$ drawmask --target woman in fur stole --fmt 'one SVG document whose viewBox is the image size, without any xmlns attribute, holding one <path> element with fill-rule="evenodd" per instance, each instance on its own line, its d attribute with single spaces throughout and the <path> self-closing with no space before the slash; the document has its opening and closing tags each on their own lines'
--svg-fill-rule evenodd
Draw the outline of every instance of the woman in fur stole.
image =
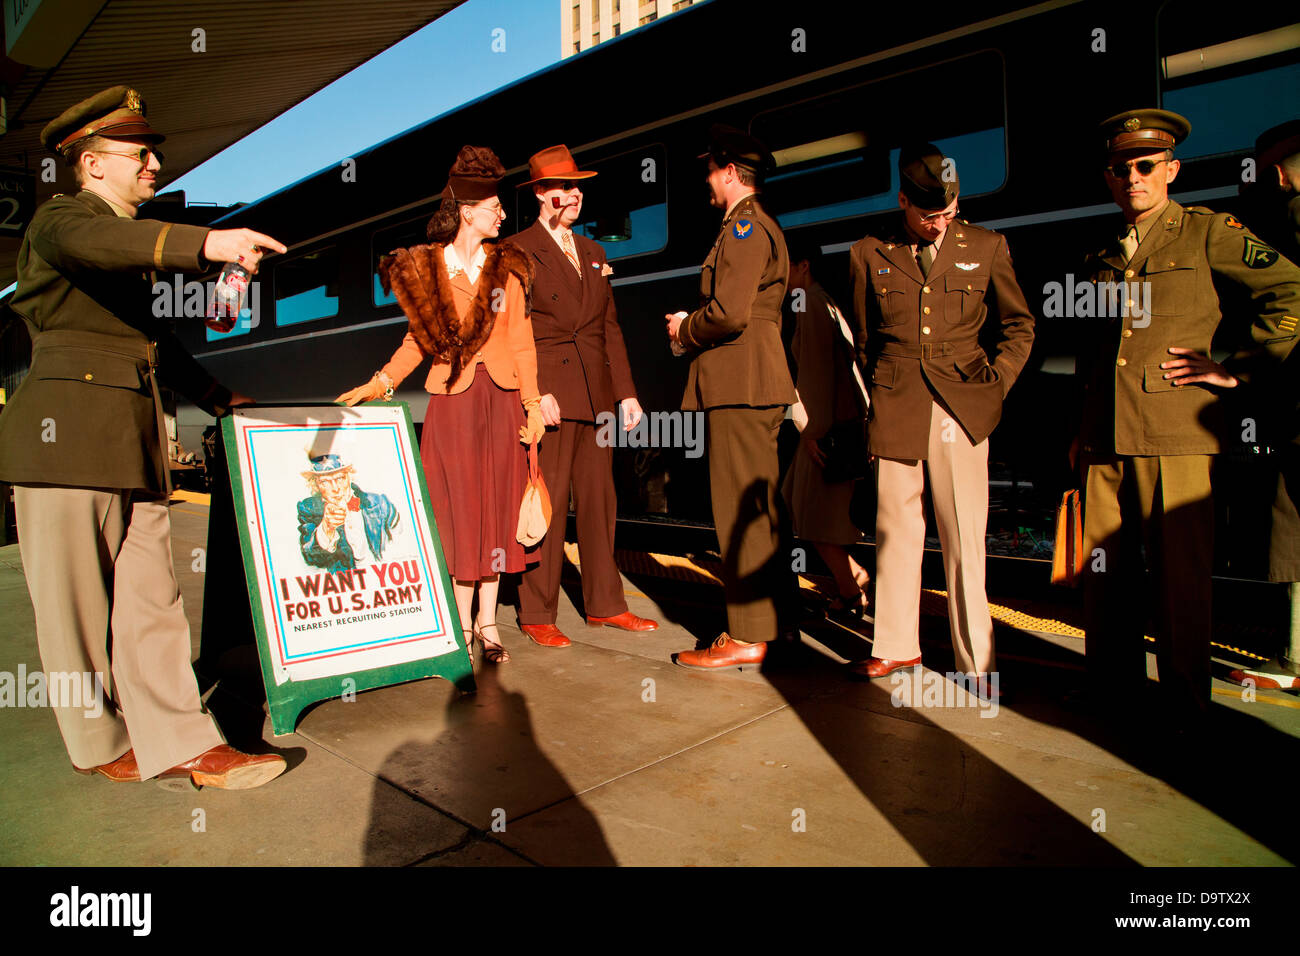
<svg viewBox="0 0 1300 956">
<path fill-rule="evenodd" d="M 465 641 L 468 649 L 477 637 L 489 662 L 509 662 L 495 622 L 500 574 L 522 572 L 530 560 L 515 537 L 526 479 L 525 444 L 539 440 L 544 432 L 537 382 L 535 346 L 530 321 L 531 267 L 526 257 L 507 244 L 486 243 L 498 236 L 505 214 L 496 191 L 505 169 L 490 148 L 464 146 L 453 165 L 439 207 L 427 226 L 429 244 L 396 250 L 381 260 L 378 273 L 386 291 L 391 289 L 409 320 L 408 332 L 388 363 L 367 383 L 335 399 L 348 405 L 385 397 L 427 358 L 433 359 L 424 387 L 430 394 L 421 441 L 421 456 L 436 522 L 462 623 L 469 621 L 476 591 L 479 609 Z"/>
</svg>

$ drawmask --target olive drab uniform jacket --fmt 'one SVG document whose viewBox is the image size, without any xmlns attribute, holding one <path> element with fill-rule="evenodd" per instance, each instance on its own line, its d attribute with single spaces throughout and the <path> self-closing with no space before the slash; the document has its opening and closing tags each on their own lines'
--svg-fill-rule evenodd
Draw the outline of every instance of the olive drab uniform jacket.
<svg viewBox="0 0 1300 956">
<path fill-rule="evenodd" d="M 683 410 L 700 410 L 723 406 L 767 407 L 794 403 L 795 394 L 781 337 L 781 310 L 786 291 L 789 265 L 785 240 L 778 225 L 751 195 L 739 201 L 724 219 L 718 236 L 701 270 L 701 306 L 679 324 L 678 338 L 693 356 L 682 404 Z"/>
<path fill-rule="evenodd" d="M 932 399 L 948 409 L 975 445 L 987 438 L 999 422 L 1005 397 L 1028 359 L 1032 347 L 1034 320 L 1015 277 L 1005 237 L 957 219 L 950 224 L 927 275 L 923 277 L 900 218 L 892 232 L 859 240 L 850 251 L 858 355 L 870 393 L 871 413 L 868 435 L 870 453 L 886 458 L 916 460 L 927 458 Z"/>
<path fill-rule="evenodd" d="M 15 484 L 44 483 L 64 486 L 163 491 L 168 488 L 167 451 L 158 384 L 174 388 L 214 415 L 230 401 L 230 394 L 189 355 L 160 318 L 155 318 L 152 271 L 199 271 L 208 265 L 201 255 L 207 228 L 120 217 L 101 197 L 84 190 L 74 196 L 56 196 L 36 211 L 21 244 L 17 259 L 18 284 L 11 306 L 28 324 L 33 346 L 31 368 L 0 419 L 0 479 Z"/>
<path fill-rule="evenodd" d="M 1091 282 L 1126 283 L 1121 302 L 1135 301 L 1134 308 L 1109 310 L 1129 313 L 1092 320 L 1096 330 L 1079 365 L 1086 392 L 1081 450 L 1098 455 L 1152 456 L 1219 453 L 1224 442 L 1226 425 L 1219 390 L 1198 386 L 1174 386 L 1159 365 L 1174 358 L 1169 347 L 1189 348 L 1208 354 L 1215 332 L 1224 321 L 1241 323 L 1236 340 L 1248 342 L 1223 364 L 1244 383 L 1281 362 L 1295 345 L 1300 314 L 1300 269 L 1254 236 L 1237 218 L 1201 207 L 1184 207 L 1171 200 L 1127 264 L 1117 244 L 1088 258 L 1086 269 Z M 1248 294 L 1248 314 L 1224 316 L 1216 283 L 1227 280 Z"/>
</svg>

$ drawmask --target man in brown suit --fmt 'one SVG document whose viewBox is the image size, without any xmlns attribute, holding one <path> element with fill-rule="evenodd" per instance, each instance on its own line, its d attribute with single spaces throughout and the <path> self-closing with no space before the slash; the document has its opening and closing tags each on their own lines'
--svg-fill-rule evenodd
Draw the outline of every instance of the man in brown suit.
<svg viewBox="0 0 1300 956">
<path fill-rule="evenodd" d="M 878 488 L 876 605 L 873 656 L 851 670 L 871 679 L 920 662 L 919 608 L 925 527 L 922 494 L 928 481 L 944 556 L 951 634 L 958 670 L 980 678 L 980 691 L 996 693 L 996 682 L 983 680 L 994 668 L 992 624 L 985 588 L 985 536 L 988 506 L 988 437 L 999 421 L 1004 400 L 1030 354 L 1034 321 L 1015 277 L 1006 241 L 1000 235 L 956 219 L 959 182 L 955 167 L 931 143 L 903 147 L 899 157 L 901 222 L 882 236 L 868 236 L 851 248 L 851 260 L 860 357 L 870 385 L 869 451 L 875 455 Z M 980 344 L 984 332 L 992 351 Z"/>
<path fill-rule="evenodd" d="M 778 636 L 777 603 L 792 587 L 787 545 L 789 539 L 784 512 L 779 503 L 777 437 L 786 409 L 796 399 L 781 340 L 781 313 L 789 270 L 787 248 L 780 228 L 754 197 L 760 171 L 771 167 L 771 156 L 757 139 L 730 127 L 714 126 L 707 158 L 712 205 L 726 211 L 719 234 L 701 270 L 701 306 L 689 315 L 683 312 L 666 316 L 670 341 L 692 357 L 682 410 L 704 411 L 713 515 L 721 551 L 729 628 L 707 649 L 680 652 L 673 657 L 679 665 L 709 670 L 757 665 L 765 658 L 767 643 Z"/>
<path fill-rule="evenodd" d="M 570 485 L 573 491 L 586 618 L 590 626 L 606 625 L 629 631 L 654 631 L 658 624 L 629 612 L 613 553 L 617 502 L 612 475 L 612 448 L 598 441 L 597 417 L 621 403 L 625 429 L 633 429 L 642 417 L 614 304 L 604 250 L 598 243 L 572 230 L 582 211 L 581 181 L 597 174 L 579 170 L 565 145 L 540 151 L 530 159 L 530 181 L 540 206 L 538 221 L 510 240 L 532 258 L 535 268 L 531 317 L 537 354 L 541 412 L 548 431 L 539 445 L 540 466 L 553 504 L 552 523 L 540 545 L 541 561 L 523 573 L 519 590 L 521 630 L 541 646 L 562 647 L 571 643 L 556 625 Z"/>
<path fill-rule="evenodd" d="M 21 553 L 35 615 L 40 654 L 46 674 L 90 675 L 107 699 L 104 707 L 54 706 L 55 715 L 74 768 L 121 782 L 157 776 L 185 777 L 197 784 L 235 790 L 259 786 L 284 771 L 283 757 L 242 754 L 224 743 L 215 723 L 202 707 L 190 659 L 190 634 L 172 564 L 166 450 L 159 382 L 181 391 L 212 414 L 249 401 L 216 383 L 153 315 L 150 270 L 205 271 L 216 263 L 238 260 L 255 270 L 263 249 L 285 252 L 283 244 L 250 229 L 217 230 L 136 219 L 138 205 L 153 197 L 162 136 L 149 127 L 138 92 L 119 85 L 78 104 L 45 126 L 41 142 L 72 165 L 81 191 L 74 196 L 55 196 L 37 211 L 18 250 L 18 284 L 11 307 L 28 323 L 33 343 L 32 366 L 0 421 L 0 479 L 14 484 Z"/>
<path fill-rule="evenodd" d="M 1210 701 L 1211 575 L 1213 564 L 1212 456 L 1221 450 L 1225 433 L 1223 391 L 1268 376 L 1295 346 L 1300 315 L 1300 269 L 1250 233 L 1236 217 L 1174 202 L 1167 194 L 1181 167 L 1172 150 L 1191 132 L 1187 119 L 1168 110 L 1146 109 L 1117 114 L 1101 124 L 1106 182 L 1124 218 L 1113 241 L 1087 259 L 1087 278 L 1125 292 L 1106 322 L 1096 322 L 1094 340 L 1078 365 L 1087 392 L 1080 443 L 1086 475 L 1084 517 L 1086 661 L 1094 691 L 1119 714 L 1141 699 L 1147 682 L 1144 641 L 1146 563 L 1154 576 L 1160 622 L 1156 648 L 1162 714 L 1181 721 L 1208 713 Z M 1220 288 L 1249 294 L 1249 341 L 1222 365 L 1209 357 L 1210 345 L 1223 320 Z"/>
</svg>

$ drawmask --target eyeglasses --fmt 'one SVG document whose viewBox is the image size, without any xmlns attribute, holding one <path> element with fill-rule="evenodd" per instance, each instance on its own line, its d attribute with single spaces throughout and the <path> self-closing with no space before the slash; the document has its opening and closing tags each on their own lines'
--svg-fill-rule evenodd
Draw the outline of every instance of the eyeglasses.
<svg viewBox="0 0 1300 956">
<path fill-rule="evenodd" d="M 136 152 L 123 152 L 104 150 L 94 150 L 94 152 L 104 154 L 122 156 L 136 160 L 142 165 L 147 165 L 149 154 L 152 154 L 161 164 L 164 159 L 162 152 L 155 148 L 146 146 L 141 146 Z"/>
<path fill-rule="evenodd" d="M 1130 174 L 1130 170 L 1135 168 L 1141 177 L 1145 177 L 1150 175 L 1158 164 L 1169 162 L 1166 158 L 1154 161 L 1144 159 L 1135 161 L 1117 163 L 1107 166 L 1105 172 L 1117 179 L 1127 179 Z"/>
<path fill-rule="evenodd" d="M 920 221 L 925 224 L 930 224 L 940 220 L 944 220 L 949 221 L 956 218 L 959 214 L 959 209 L 955 208 L 954 209 L 937 212 L 920 216 Z"/>
<path fill-rule="evenodd" d="M 486 211 L 496 218 L 504 217 L 505 213 L 503 206 L 498 202 L 492 205 L 482 206 L 477 205 L 472 207 L 475 211 Z"/>
</svg>

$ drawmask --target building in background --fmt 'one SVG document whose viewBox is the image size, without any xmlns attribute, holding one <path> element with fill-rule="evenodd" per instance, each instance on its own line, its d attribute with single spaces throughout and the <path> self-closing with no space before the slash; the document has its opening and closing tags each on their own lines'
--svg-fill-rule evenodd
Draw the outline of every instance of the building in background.
<svg viewBox="0 0 1300 956">
<path fill-rule="evenodd" d="M 675 12 L 702 0 L 560 0 L 561 18 L 561 58 L 566 57 Z"/>
</svg>

